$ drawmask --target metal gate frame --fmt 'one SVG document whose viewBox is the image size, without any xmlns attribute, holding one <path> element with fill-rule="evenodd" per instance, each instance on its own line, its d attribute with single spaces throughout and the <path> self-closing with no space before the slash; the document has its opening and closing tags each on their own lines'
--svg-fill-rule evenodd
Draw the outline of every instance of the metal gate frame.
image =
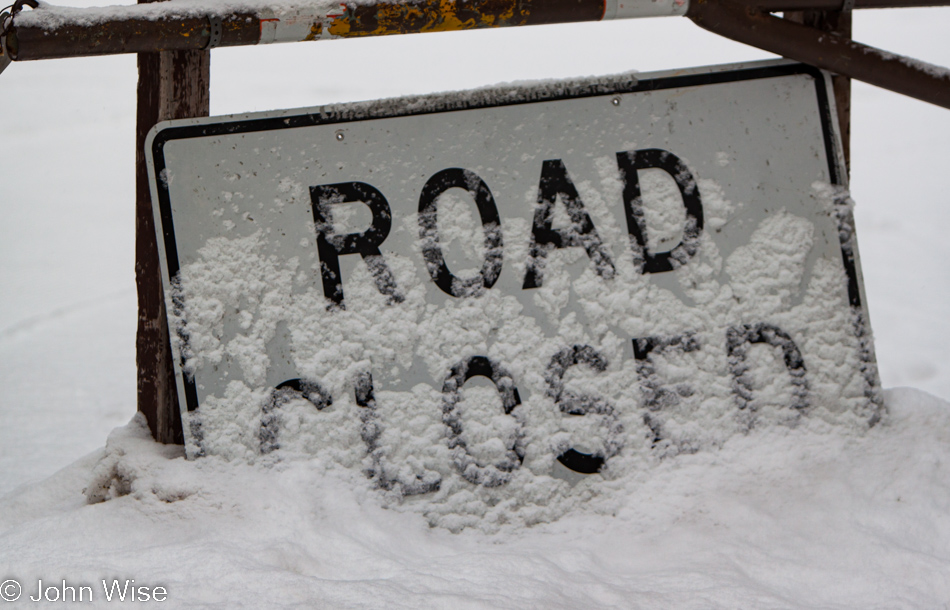
<svg viewBox="0 0 950 610">
<path fill-rule="evenodd" d="M 0 73 L 12 61 L 138 53 L 136 148 L 136 283 L 138 296 L 137 361 L 137 407 L 146 417 L 154 438 L 161 443 L 183 443 L 182 432 L 144 151 L 145 135 L 160 120 L 208 116 L 210 93 L 210 49 L 218 47 L 446 31 L 663 16 L 685 16 L 704 29 L 733 40 L 835 73 L 833 84 L 846 164 L 850 157 L 850 78 L 856 79 L 950 109 L 950 70 L 854 42 L 851 38 L 852 9 L 948 6 L 950 0 L 379 0 L 373 4 L 302 3 L 278 13 L 262 4 L 261 9 L 239 13 L 222 12 L 211 2 L 197 1 L 186 8 L 144 0 L 134 6 L 80 9 L 38 5 L 37 0 L 19 0 L 0 16 Z"/>
</svg>

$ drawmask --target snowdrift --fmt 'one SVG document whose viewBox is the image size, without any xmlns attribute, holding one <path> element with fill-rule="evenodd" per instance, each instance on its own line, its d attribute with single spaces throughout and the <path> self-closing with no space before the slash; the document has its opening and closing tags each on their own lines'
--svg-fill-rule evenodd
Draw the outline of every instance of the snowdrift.
<svg viewBox="0 0 950 610">
<path fill-rule="evenodd" d="M 915 389 L 897 389 L 886 392 L 887 416 L 868 432 L 806 419 L 799 427 L 772 426 L 733 436 L 718 449 L 652 460 L 638 476 L 609 487 L 555 523 L 526 527 L 496 523 L 491 533 L 473 527 L 456 534 L 430 525 L 405 502 L 394 502 L 357 472 L 318 462 L 286 462 L 254 465 L 211 457 L 186 462 L 180 448 L 154 444 L 139 417 L 113 432 L 106 446 L 38 485 L 22 487 L 0 500 L 0 575 L 22 582 L 24 594 L 34 594 L 38 580 L 94 585 L 95 605 L 106 607 L 99 580 L 132 579 L 142 586 L 164 586 L 172 607 L 495 608 L 666 607 L 689 608 L 780 608 L 937 607 L 950 598 L 950 517 L 950 404 Z"/>
</svg>

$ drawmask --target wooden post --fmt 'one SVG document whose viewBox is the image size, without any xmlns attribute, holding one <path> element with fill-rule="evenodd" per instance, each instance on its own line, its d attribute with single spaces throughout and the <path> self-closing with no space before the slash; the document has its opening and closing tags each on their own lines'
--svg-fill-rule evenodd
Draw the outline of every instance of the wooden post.
<svg viewBox="0 0 950 610">
<path fill-rule="evenodd" d="M 154 438 L 161 443 L 183 443 L 182 423 L 178 403 L 156 238 L 145 159 L 144 142 L 148 131 L 160 120 L 205 116 L 209 115 L 210 85 L 210 51 L 167 51 L 138 54 L 137 120 L 136 131 L 136 255 L 135 272 L 138 297 L 137 359 L 137 407 L 145 415 Z"/>
<path fill-rule="evenodd" d="M 809 10 L 783 13 L 785 18 L 820 30 L 834 33 L 849 39 L 852 39 L 852 11 L 829 11 Z M 837 109 L 839 126 L 842 142 L 843 154 L 847 171 L 850 176 L 850 127 L 851 93 L 851 78 L 835 74 L 832 78 L 833 92 Z"/>
</svg>

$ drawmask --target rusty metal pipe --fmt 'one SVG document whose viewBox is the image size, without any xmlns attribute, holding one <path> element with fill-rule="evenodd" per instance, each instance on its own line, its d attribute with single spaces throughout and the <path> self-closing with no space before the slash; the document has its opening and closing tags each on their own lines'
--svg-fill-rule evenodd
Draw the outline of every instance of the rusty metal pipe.
<svg viewBox="0 0 950 610">
<path fill-rule="evenodd" d="M 688 17 L 699 26 L 718 35 L 855 79 L 950 109 L 950 71 L 855 42 L 847 38 L 818 30 L 755 10 L 732 0 L 693 0 L 687 13 Z"/>
<path fill-rule="evenodd" d="M 217 15 L 214 5 L 207 5 L 205 15 L 199 2 L 185 15 L 175 15 L 173 6 L 168 13 L 156 12 L 155 4 L 123 7 L 122 15 L 96 23 L 96 9 L 63 9 L 44 7 L 18 14 L 5 40 L 11 59 L 19 61 L 97 55 L 177 50 L 198 50 L 212 47 L 414 33 L 606 20 L 624 18 L 686 14 L 688 0 L 414 0 L 406 2 L 384 0 L 374 4 L 340 5 L 339 11 L 326 14 L 313 7 L 275 13 L 264 5 L 260 10 L 237 15 Z M 843 0 L 740 0 L 743 5 L 767 11 L 805 10 L 837 10 Z M 870 8 L 949 5 L 950 0 L 855 0 L 854 8 Z M 219 40 L 213 39 L 212 30 L 216 21 L 222 29 Z"/>
<path fill-rule="evenodd" d="M 276 12 L 265 7 L 253 14 L 232 15 L 222 20 L 224 31 L 216 47 L 324 39 L 346 38 L 590 21 L 614 17 L 685 14 L 685 0 L 628 0 L 625 4 L 634 7 L 632 15 L 618 14 L 618 0 L 415 0 L 410 2 L 385 1 L 374 4 L 342 5 L 338 13 L 323 14 L 315 8 Z M 126 7 L 123 17 L 91 24 L 82 18 L 87 11 L 74 9 L 56 15 L 57 26 L 51 28 L 38 16 L 57 7 L 43 8 L 19 14 L 6 38 L 11 58 L 18 61 L 81 56 L 175 50 L 193 50 L 209 48 L 213 15 L 196 15 L 197 7 L 187 16 L 155 16 L 154 4 Z M 95 9 L 88 9 L 88 15 L 95 15 Z"/>
<path fill-rule="evenodd" d="M 812 10 L 825 11 L 834 11 L 841 10 L 845 3 L 841 0 L 738 0 L 741 4 L 767 12 L 779 12 Z M 913 8 L 950 6 L 950 0 L 855 0 L 852 9 L 859 9 Z"/>
<path fill-rule="evenodd" d="M 205 17 L 193 17 L 149 19 L 140 17 L 108 22 L 95 25 L 66 24 L 51 30 L 41 27 L 21 27 L 15 23 L 6 40 L 6 46 L 12 59 L 16 61 L 145 52 L 207 49 L 211 40 L 212 21 Z M 220 40 L 215 46 L 235 46 L 257 44 L 260 38 L 260 22 L 256 16 L 248 14 L 230 16 L 220 21 Z"/>
</svg>

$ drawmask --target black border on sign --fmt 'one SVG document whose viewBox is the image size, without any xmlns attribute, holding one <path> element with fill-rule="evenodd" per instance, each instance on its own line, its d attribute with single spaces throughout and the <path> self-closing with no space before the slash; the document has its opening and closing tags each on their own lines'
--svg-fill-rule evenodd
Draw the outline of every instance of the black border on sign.
<svg viewBox="0 0 950 610">
<path fill-rule="evenodd" d="M 555 95 L 540 95 L 530 87 L 513 89 L 513 94 L 501 101 L 492 101 L 486 96 L 481 100 L 478 91 L 473 92 L 472 99 L 462 101 L 445 98 L 442 104 L 431 104 L 422 109 L 409 104 L 396 105 L 392 112 L 376 103 L 359 103 L 330 106 L 329 112 L 293 114 L 279 117 L 247 118 L 217 123 L 166 127 L 158 132 L 152 142 L 151 153 L 157 185 L 162 233 L 169 281 L 180 271 L 169 192 L 166 185 L 160 177 L 166 168 L 163 150 L 165 143 L 176 140 L 324 125 L 368 120 L 422 115 L 610 95 L 735 82 L 804 74 L 812 77 L 815 85 L 829 173 L 833 185 L 842 185 L 842 176 L 835 145 L 832 110 L 829 100 L 824 75 L 818 68 L 806 64 L 791 63 L 639 80 L 632 75 L 629 80 L 606 84 L 602 81 L 579 81 L 563 93 Z M 863 307 L 854 258 L 850 244 L 842 243 L 842 260 L 848 280 L 849 305 L 854 309 Z M 194 380 L 183 374 L 187 408 L 190 413 L 198 408 L 198 398 Z M 438 95 L 400 100 L 437 99 Z"/>
</svg>

